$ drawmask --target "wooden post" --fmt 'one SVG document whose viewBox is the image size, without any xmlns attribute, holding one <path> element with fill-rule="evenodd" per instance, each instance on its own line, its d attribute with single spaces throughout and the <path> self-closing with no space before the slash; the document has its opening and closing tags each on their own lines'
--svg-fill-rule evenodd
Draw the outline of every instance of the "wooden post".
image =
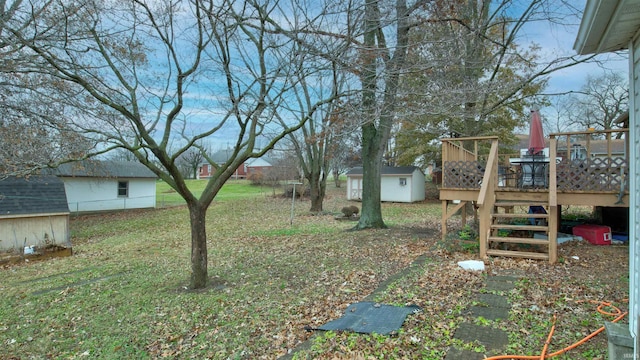
<svg viewBox="0 0 640 360">
<path fill-rule="evenodd" d="M 555 138 L 551 138 L 550 143 L 549 182 L 549 197 L 548 202 L 549 206 L 548 229 L 547 240 L 548 238 L 549 244 L 548 249 L 549 263 L 555 263 L 557 260 L 557 234 L 559 225 L 558 222 L 557 185 L 556 155 L 557 151 L 557 142 Z"/>
<path fill-rule="evenodd" d="M 447 231 L 447 218 L 448 220 L 447 213 L 447 207 L 448 201 L 446 200 L 442 200 L 442 207 L 441 226 L 442 240 L 444 241 L 446 237 Z"/>
<path fill-rule="evenodd" d="M 557 239 L 558 217 L 558 206 L 549 206 L 548 229 L 548 236 L 547 236 L 549 243 L 549 263 L 554 264 L 557 260 Z"/>
</svg>

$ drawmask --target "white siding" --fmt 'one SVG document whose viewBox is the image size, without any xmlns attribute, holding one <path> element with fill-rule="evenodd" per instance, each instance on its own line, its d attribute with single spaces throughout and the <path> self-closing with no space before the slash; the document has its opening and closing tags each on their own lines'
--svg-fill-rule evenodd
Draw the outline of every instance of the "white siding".
<svg viewBox="0 0 640 360">
<path fill-rule="evenodd" d="M 412 189 L 411 193 L 411 197 L 412 201 L 421 201 L 425 200 L 425 175 L 421 171 L 417 170 L 413 174 Z"/>
<path fill-rule="evenodd" d="M 416 169 L 412 174 L 404 175 L 392 175 L 382 176 L 381 191 L 381 201 L 400 202 L 413 202 L 425 200 L 425 177 L 421 171 Z M 406 185 L 401 185 L 400 179 L 406 179 Z"/>
<path fill-rule="evenodd" d="M 79 177 L 77 178 L 63 178 L 70 213 L 79 212 L 113 210 L 141 208 L 151 208 L 155 207 L 156 201 L 156 183 L 155 179 L 141 179 L 137 178 L 133 179 L 100 179 Z M 118 181 L 128 181 L 128 196 L 124 197 L 118 197 Z"/>
<path fill-rule="evenodd" d="M 25 246 L 38 246 L 46 243 L 64 245 L 69 242 L 68 214 L 60 215 L 27 215 L 9 218 L 9 217 L 0 218 L 0 250 L 11 250 L 23 248 Z"/>
<path fill-rule="evenodd" d="M 639 303 L 640 299 L 640 243 L 637 237 L 640 232 L 640 191 L 638 191 L 638 179 L 640 176 L 640 164 L 639 160 L 640 142 L 640 123 L 637 122 L 640 117 L 640 83 L 639 79 L 640 73 L 640 41 L 636 38 L 629 48 L 630 50 L 629 88 L 630 94 L 629 115 L 629 160 L 630 198 L 629 234 L 630 244 L 629 248 L 630 276 L 630 299 L 629 330 L 636 340 L 636 346 L 635 353 L 638 354 L 638 317 L 640 313 Z"/>
<path fill-rule="evenodd" d="M 386 202 L 410 202 L 421 201 L 425 199 L 425 175 L 419 170 L 415 170 L 413 174 L 399 175 L 381 175 L 381 201 Z M 362 175 L 357 176 L 347 176 L 347 200 L 362 200 Z M 401 185 L 400 179 L 406 179 L 405 185 Z"/>
<path fill-rule="evenodd" d="M 411 188 L 412 180 L 410 175 L 395 175 L 393 176 L 382 176 L 381 181 L 381 201 L 396 202 L 411 202 Z M 400 185 L 400 179 L 406 179 L 406 185 Z"/>
</svg>

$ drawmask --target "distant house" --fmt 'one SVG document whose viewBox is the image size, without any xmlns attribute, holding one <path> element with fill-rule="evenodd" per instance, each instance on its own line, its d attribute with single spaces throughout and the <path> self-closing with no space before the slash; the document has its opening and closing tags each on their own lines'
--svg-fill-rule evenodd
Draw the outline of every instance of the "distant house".
<svg viewBox="0 0 640 360">
<path fill-rule="evenodd" d="M 261 158 L 249 159 L 244 165 L 246 172 L 247 176 L 254 174 L 263 174 L 273 167 L 272 160 L 266 157 Z"/>
<path fill-rule="evenodd" d="M 412 166 L 405 166 L 403 167 L 383 167 L 381 174 L 381 201 L 392 202 L 413 202 L 425 200 L 425 175 L 418 167 Z M 347 200 L 362 200 L 362 190 L 363 170 L 360 166 L 347 172 Z"/>
<path fill-rule="evenodd" d="M 593 158 L 609 157 L 609 151 L 612 156 L 625 156 L 625 139 L 613 139 L 609 142 L 605 139 L 600 139 L 598 140 L 590 140 L 588 145 L 586 141 L 582 140 L 575 141 L 570 144 L 569 155 L 571 159 L 584 159 L 587 153 L 591 154 L 592 159 Z M 514 148 L 514 155 L 519 153 L 526 152 L 528 145 L 528 135 L 524 134 L 517 134 L 516 137 L 518 141 Z M 567 142 L 561 139 L 557 145 L 558 156 L 563 158 L 567 156 Z M 545 144 L 547 153 L 548 153 L 549 139 L 545 138 Z M 587 151 L 587 146 L 589 147 L 589 151 Z M 610 148 L 606 147 L 610 144 Z"/>
<path fill-rule="evenodd" d="M 84 161 L 64 164 L 51 172 L 64 182 L 69 210 L 72 212 L 86 212 L 144 208 L 154 208 L 156 204 L 156 175 L 146 167 L 138 162 L 86 160 Z"/>
<path fill-rule="evenodd" d="M 212 161 L 218 165 L 222 165 L 228 162 L 233 153 L 233 149 L 228 149 L 215 152 L 211 157 Z M 207 162 L 201 164 L 198 170 L 197 177 L 199 179 L 208 179 L 214 174 L 216 170 L 214 166 Z M 244 179 L 247 175 L 244 163 L 236 169 L 232 178 L 239 179 Z"/>
<path fill-rule="evenodd" d="M 70 238 L 69 233 L 69 210 L 66 199 L 64 183 L 54 176 L 32 176 L 28 178 L 9 177 L 0 181 L 0 250 L 22 249 L 27 246 L 41 246 L 47 244 L 55 244 L 63 246 L 69 245 Z"/>
<path fill-rule="evenodd" d="M 237 168 L 231 178 L 236 179 L 245 179 L 251 173 L 263 172 L 272 166 L 271 161 L 265 157 L 260 158 L 256 158 L 248 160 Z M 221 165 L 225 164 L 230 158 L 232 154 L 231 148 L 226 150 L 221 150 L 214 153 L 211 158 L 216 164 Z M 207 162 L 200 165 L 197 176 L 198 179 L 209 179 L 215 172 L 215 167 L 211 164 Z"/>
</svg>

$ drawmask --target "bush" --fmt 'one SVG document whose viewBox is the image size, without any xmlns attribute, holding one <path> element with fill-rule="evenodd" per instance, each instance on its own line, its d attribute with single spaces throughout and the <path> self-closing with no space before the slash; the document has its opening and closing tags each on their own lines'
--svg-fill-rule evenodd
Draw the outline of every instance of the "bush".
<svg viewBox="0 0 640 360">
<path fill-rule="evenodd" d="M 248 174 L 247 179 L 254 185 L 263 185 L 265 180 L 263 175 L 262 172 L 258 172 L 252 172 Z"/>
<path fill-rule="evenodd" d="M 342 208 L 341 212 L 343 213 L 345 217 L 350 217 L 355 216 L 359 213 L 359 209 L 357 206 L 351 205 L 352 206 L 347 206 Z"/>
</svg>

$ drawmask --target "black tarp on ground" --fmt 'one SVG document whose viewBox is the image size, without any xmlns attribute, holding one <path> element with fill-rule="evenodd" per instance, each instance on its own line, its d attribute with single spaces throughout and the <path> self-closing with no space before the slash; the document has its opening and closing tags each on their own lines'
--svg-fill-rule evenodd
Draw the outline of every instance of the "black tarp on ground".
<svg viewBox="0 0 640 360">
<path fill-rule="evenodd" d="M 375 333 L 385 335 L 395 332 L 401 327 L 407 315 L 412 314 L 422 309 L 418 305 L 403 306 L 396 306 L 380 304 L 373 302 L 360 302 L 348 306 L 343 317 L 329 322 L 318 328 L 318 330 L 349 331 L 360 333 Z"/>
</svg>

